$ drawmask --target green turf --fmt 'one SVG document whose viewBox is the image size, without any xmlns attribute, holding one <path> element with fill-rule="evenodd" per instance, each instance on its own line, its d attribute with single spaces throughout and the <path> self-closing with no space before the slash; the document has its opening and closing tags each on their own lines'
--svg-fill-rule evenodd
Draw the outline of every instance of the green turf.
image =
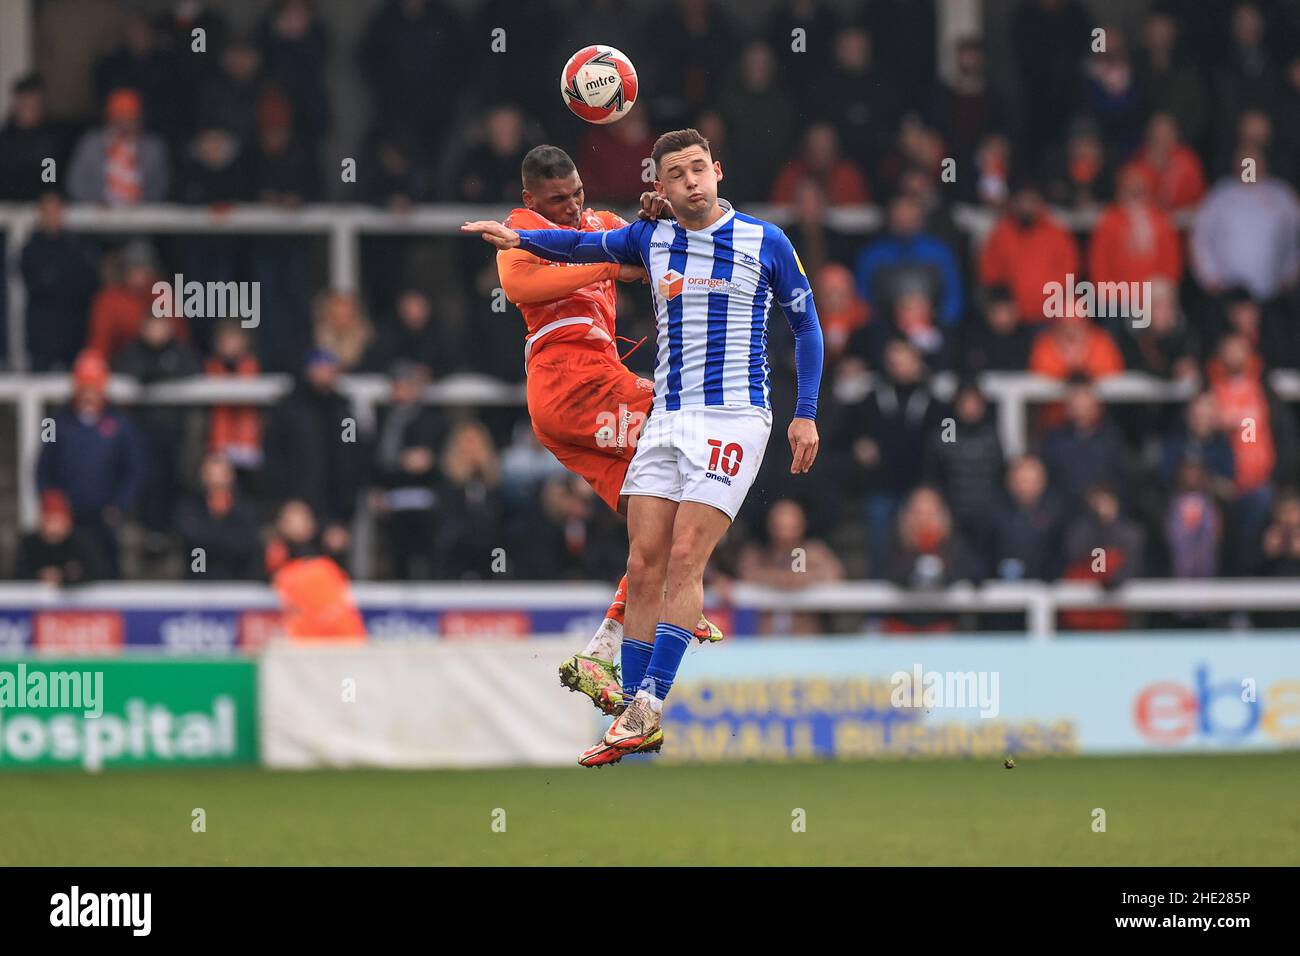
<svg viewBox="0 0 1300 956">
<path fill-rule="evenodd" d="M 1270 755 L 1027 760 L 1006 771 L 1000 760 L 686 766 L 644 762 L 597 770 L 541 769 L 426 772 L 353 771 L 349 772 L 191 771 L 0 775 L 0 865 L 317 864 L 536 864 L 597 865 L 618 858 L 652 864 L 1296 865 L 1300 860 L 1300 752 Z M 192 809 L 206 810 L 206 833 L 191 832 Z M 1106 810 L 1106 833 L 1092 832 L 1092 810 Z M 806 811 L 806 833 L 792 833 L 792 810 Z M 492 832 L 493 811 L 505 810 L 505 832 Z M 619 825 L 632 817 L 642 821 L 633 829 Z"/>
</svg>

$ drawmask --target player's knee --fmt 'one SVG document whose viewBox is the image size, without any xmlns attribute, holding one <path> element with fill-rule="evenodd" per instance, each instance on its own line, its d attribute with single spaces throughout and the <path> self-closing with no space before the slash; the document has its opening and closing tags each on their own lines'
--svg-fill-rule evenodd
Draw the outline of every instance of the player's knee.
<svg viewBox="0 0 1300 956">
<path fill-rule="evenodd" d="M 666 569 L 666 562 L 647 549 L 632 547 L 629 552 L 627 567 L 628 585 L 630 590 L 636 591 L 662 585 Z"/>
<path fill-rule="evenodd" d="M 670 551 L 669 560 L 670 575 L 683 575 L 688 578 L 698 572 L 702 572 L 707 556 L 705 550 L 703 536 L 699 533 L 688 529 L 675 535 Z"/>
</svg>

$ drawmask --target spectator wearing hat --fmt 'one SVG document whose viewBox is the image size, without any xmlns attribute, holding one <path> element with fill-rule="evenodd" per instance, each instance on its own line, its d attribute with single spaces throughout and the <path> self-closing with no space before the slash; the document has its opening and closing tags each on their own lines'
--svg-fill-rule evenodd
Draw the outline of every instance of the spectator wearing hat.
<svg viewBox="0 0 1300 956">
<path fill-rule="evenodd" d="M 160 202 L 167 197 L 170 185 L 170 174 L 165 146 L 159 137 L 143 130 L 143 108 L 140 94 L 135 90 L 124 88 L 111 91 L 106 100 L 104 126 L 83 134 L 73 153 L 68 179 L 69 197 L 77 201 L 103 203 L 113 206 L 130 206 L 145 202 Z"/>
<path fill-rule="evenodd" d="M 24 536 L 20 543 L 13 577 L 18 580 L 36 580 L 55 585 L 71 585 L 93 581 L 102 574 L 102 562 L 96 549 L 84 534 L 75 529 L 71 506 L 66 495 L 57 489 L 49 489 L 41 495 L 40 523 L 37 530 Z"/>
<path fill-rule="evenodd" d="M 79 354 L 72 373 L 73 394 L 69 406 L 55 416 L 50 440 L 44 443 L 37 465 L 37 485 L 42 492 L 56 490 L 65 494 L 72 510 L 75 527 L 92 539 L 104 557 L 105 577 L 118 578 L 117 528 L 137 501 L 148 471 L 145 454 L 135 425 L 126 414 L 109 406 L 106 394 L 110 371 L 102 356 L 88 349 Z"/>
</svg>

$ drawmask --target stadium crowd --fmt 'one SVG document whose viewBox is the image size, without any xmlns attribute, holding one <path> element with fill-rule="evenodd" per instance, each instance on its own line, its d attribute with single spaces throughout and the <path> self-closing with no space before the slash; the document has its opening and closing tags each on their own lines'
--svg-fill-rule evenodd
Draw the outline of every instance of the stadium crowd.
<svg viewBox="0 0 1300 956">
<path fill-rule="evenodd" d="M 1147 5 L 1137 32 L 1097 21 L 1083 0 L 1019 0 L 1007 22 L 1014 83 L 1000 89 L 977 37 L 956 44 L 952 76 L 939 77 L 931 4 L 869 0 L 851 18 L 806 0 L 777 3 L 765 23 L 746 16 L 744 5 L 697 0 L 626 5 L 592 0 L 575 19 L 560 0 L 477 4 L 470 19 L 439 0 L 389 0 L 376 7 L 354 56 L 373 103 L 354 184 L 331 182 L 330 29 L 316 2 L 276 0 L 251 34 L 233 30 L 215 3 L 178 2 L 160 19 L 110 0 L 46 0 L 36 27 L 62 39 L 18 84 L 0 139 L 0 201 L 39 202 L 40 224 L 20 253 L 30 367 L 72 374 L 76 393 L 40 458 L 41 528 L 23 540 L 11 574 L 68 581 L 121 574 L 119 531 L 129 517 L 144 550 L 178 575 L 201 546 L 209 578 L 265 577 L 268 552 L 323 550 L 346 562 L 358 507 L 378 517 L 381 577 L 491 578 L 493 549 L 506 548 L 508 578 L 617 578 L 626 554 L 622 522 L 540 449 L 520 409 L 450 409 L 420 403 L 424 386 L 459 371 L 520 382 L 522 321 L 490 307 L 497 279 L 489 248 L 456 238 L 366 238 L 359 295 L 325 289 L 311 240 L 285 236 L 88 237 L 65 227 L 65 203 L 274 204 L 359 200 L 398 212 L 431 201 L 518 205 L 520 159 L 536 143 L 554 142 L 574 155 L 592 206 L 629 208 L 644 187 L 640 169 L 659 130 L 693 124 L 711 140 L 729 201 L 789 206 L 789 233 L 813 282 L 829 355 L 822 396 L 823 457 L 811 475 L 792 480 L 775 448 L 754 495 L 719 555 L 714 581 L 755 580 L 786 587 L 861 575 L 925 587 L 966 579 L 1292 576 L 1300 572 L 1300 454 L 1294 410 L 1268 384 L 1273 369 L 1300 368 L 1300 6 L 1280 0 Z M 642 73 L 642 101 L 620 124 L 584 127 L 561 110 L 552 77 L 549 50 L 579 48 L 593 36 L 627 51 Z M 296 387 L 271 408 L 112 407 L 103 397 L 109 371 L 142 380 L 293 372 Z M 179 271 L 188 280 L 261 282 L 261 327 L 152 317 L 152 283 Z M 1027 370 L 1070 383 L 1065 401 L 1036 409 L 1028 454 L 1008 461 L 978 374 Z M 340 374 L 387 374 L 393 393 L 372 433 L 340 441 Z M 1069 293 L 1055 315 L 1043 285 L 1066 280 L 1150 284 L 1142 323 Z M 1187 404 L 1105 406 L 1095 383 L 1129 369 L 1190 386 Z M 531 41 L 509 47 L 508 67 L 465 76 L 464 46 L 501 22 Z M 792 407 L 793 366 L 789 332 L 778 310 L 770 320 L 777 419 Z M 882 207 L 883 227 L 872 236 L 837 231 L 826 211 L 868 203 Z M 620 326 L 631 339 L 654 333 L 644 291 L 620 289 Z M 276 527 L 288 502 L 307 503 L 314 527 L 288 536 Z M 960 208 L 987 212 L 993 227 L 980 237 L 958 223 Z M 56 192 L 41 183 L 41 161 L 51 155 L 68 174 Z M 959 379 L 952 401 L 939 401 L 929 385 L 943 371 Z M 208 55 L 187 54 L 193 25 L 207 27 Z M 1079 611 L 1076 627 L 1115 627 L 1113 616 Z M 645 374 L 654 350 L 644 347 L 628 363 Z M 791 549 L 805 548 L 807 569 L 791 573 Z M 812 53 L 791 50 L 799 26 Z"/>
</svg>

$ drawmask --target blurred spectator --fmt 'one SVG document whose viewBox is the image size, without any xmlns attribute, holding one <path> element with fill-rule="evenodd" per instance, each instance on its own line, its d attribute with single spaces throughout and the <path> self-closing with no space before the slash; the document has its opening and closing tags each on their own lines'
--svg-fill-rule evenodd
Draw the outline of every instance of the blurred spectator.
<svg viewBox="0 0 1300 956">
<path fill-rule="evenodd" d="M 809 127 L 804 137 L 803 147 L 799 158 L 789 161 L 782 169 L 772 189 L 771 202 L 778 204 L 788 204 L 793 201 L 797 185 L 804 179 L 812 178 L 821 185 L 831 205 L 849 205 L 867 203 L 871 198 L 866 179 L 854 164 L 841 156 L 837 132 L 828 123 L 817 123 Z"/>
<path fill-rule="evenodd" d="M 1105 417 L 1105 410 L 1092 385 L 1086 382 L 1077 382 L 1070 387 L 1065 406 L 1066 422 L 1049 432 L 1043 441 L 1041 457 L 1047 469 L 1052 487 L 1056 490 L 1068 512 L 1076 511 L 1084 504 L 1085 492 L 1091 486 L 1104 482 L 1120 489 L 1126 499 L 1133 489 L 1127 453 L 1120 430 Z"/>
<path fill-rule="evenodd" d="M 926 484 L 934 486 L 943 496 L 964 539 L 982 560 L 992 553 L 997 514 L 1004 477 L 1004 455 L 996 423 L 977 384 L 965 381 L 954 395 L 950 418 L 945 418 L 930 436 L 925 450 L 923 477 Z"/>
<path fill-rule="evenodd" d="M 0 132 L 0 201 L 34 201 L 52 186 L 42 179 L 45 161 L 52 159 L 59 165 L 63 162 L 65 150 L 64 136 L 46 116 L 44 82 L 40 76 L 34 73 L 18 78 L 12 88 L 12 106 L 9 116 Z"/>
<path fill-rule="evenodd" d="M 162 139 L 142 129 L 143 109 L 139 93 L 129 89 L 117 89 L 108 94 L 104 111 L 105 125 L 85 133 L 77 143 L 72 156 L 68 177 L 68 193 L 72 200 L 103 203 L 113 206 L 127 206 L 145 202 L 159 202 L 167 197 L 170 183 L 167 153 Z"/>
<path fill-rule="evenodd" d="M 197 492 L 184 498 L 177 509 L 176 528 L 183 545 L 183 556 L 187 578 L 207 580 L 248 580 L 258 576 L 258 521 L 255 507 L 244 499 L 239 489 L 231 462 L 218 452 L 210 452 L 203 458 L 200 470 L 200 487 Z M 194 553 L 197 548 L 201 551 L 201 562 Z"/>
<path fill-rule="evenodd" d="M 1109 24 L 1104 27 L 1106 42 L 1104 50 L 1091 52 L 1084 60 L 1082 107 L 1096 120 L 1101 135 L 1098 144 L 1102 138 L 1120 161 L 1127 159 L 1137 146 L 1146 107 L 1144 92 L 1138 83 L 1129 53 L 1127 37 L 1117 25 Z"/>
<path fill-rule="evenodd" d="M 254 405 L 214 405 L 209 420 L 207 446 L 210 453 L 220 455 L 236 472 L 245 474 L 260 469 L 264 460 L 262 442 L 262 411 Z M 238 377 L 248 379 L 260 374 L 258 359 L 252 353 L 248 331 L 236 320 L 228 319 L 220 322 L 213 337 L 213 353 L 203 365 L 203 371 L 212 378 Z"/>
<path fill-rule="evenodd" d="M 323 198 L 320 174 L 314 153 L 301 141 L 292 124 L 292 117 L 287 104 L 277 93 L 261 97 L 251 140 L 256 146 L 251 158 L 252 193 L 259 202 L 292 207 Z"/>
<path fill-rule="evenodd" d="M 456 347 L 450 343 L 451 329 L 432 320 L 432 304 L 427 293 L 421 289 L 407 288 L 398 293 L 394 316 L 379 325 L 378 331 L 366 354 L 363 368 L 373 372 L 388 370 L 396 362 L 403 359 L 420 364 L 436 375 L 444 375 L 456 371 L 451 361 L 457 353 Z"/>
<path fill-rule="evenodd" d="M 463 79 L 461 53 L 466 48 L 463 28 L 456 10 L 441 0 L 387 0 L 370 18 L 357 52 L 360 68 L 370 88 L 375 132 L 383 131 L 385 136 L 410 135 L 420 146 L 432 146 L 456 103 L 454 96 L 430 95 L 430 91 L 455 91 Z"/>
<path fill-rule="evenodd" d="M 1271 577 L 1295 578 L 1300 576 L 1300 495 L 1295 490 L 1289 489 L 1279 495 L 1273 509 L 1271 520 L 1263 535 L 1262 550 L 1263 559 L 1258 572 Z M 1289 623 L 1280 626 L 1300 627 L 1300 612 L 1287 612 Z"/>
<path fill-rule="evenodd" d="M 1139 329 L 1134 322 L 1123 322 L 1124 333 L 1119 336 L 1119 343 L 1129 369 L 1145 372 L 1166 380 L 1191 382 L 1199 379 L 1198 342 L 1179 306 L 1176 286 L 1167 279 L 1153 279 L 1150 284 L 1145 307 L 1148 326 Z"/>
<path fill-rule="evenodd" d="M 390 576 L 405 580 L 433 577 L 439 569 L 435 566 L 436 509 L 439 504 L 438 452 L 444 438 L 441 418 L 436 409 L 423 403 L 423 395 L 429 383 L 428 369 L 408 360 L 396 363 L 392 369 L 392 402 L 384 408 L 376 434 L 372 501 L 387 539 Z"/>
<path fill-rule="evenodd" d="M 986 304 L 983 323 L 969 323 L 963 328 L 965 370 L 970 373 L 989 371 L 1022 371 L 1028 368 L 1034 333 L 1021 321 L 1016 301 L 1009 287 L 1001 284 L 989 287 L 985 296 Z"/>
<path fill-rule="evenodd" d="M 178 202 L 194 205 L 213 205 L 241 201 L 253 198 L 251 187 L 251 163 L 242 143 L 228 130 L 217 128 L 199 129 L 190 141 L 177 175 L 175 198 Z"/>
<path fill-rule="evenodd" d="M 577 165 L 580 171 L 588 203 L 603 208 L 620 203 L 632 204 L 649 185 L 642 178 L 645 159 L 650 157 L 656 137 L 642 114 L 634 112 L 617 123 L 590 127 L 582 137 Z M 519 164 L 517 160 L 512 171 L 512 190 L 506 198 L 508 202 L 518 206 L 520 191 Z M 722 191 L 729 195 L 730 181 L 723 181 Z"/>
<path fill-rule="evenodd" d="M 1022 0 L 1012 18 L 1012 44 L 1020 89 L 1023 93 L 1025 114 L 1024 145 L 1028 153 L 1031 167 L 1036 166 L 1046 148 L 1060 139 L 1066 120 L 1075 114 L 1080 62 L 1088 53 L 1094 19 L 1080 0 Z"/>
<path fill-rule="evenodd" d="M 295 130 L 310 144 L 318 143 L 330 127 L 330 108 L 324 73 L 329 49 L 329 35 L 314 0 L 276 0 L 258 27 L 257 42 L 268 81 L 284 92 L 292 106 Z"/>
<path fill-rule="evenodd" d="M 834 363 L 843 355 L 853 335 L 866 326 L 870 315 L 870 310 L 866 302 L 857 295 L 852 273 L 843 265 L 833 262 L 825 265 L 815 272 L 814 285 L 815 299 L 823 332 L 825 352 L 828 363 Z"/>
<path fill-rule="evenodd" d="M 1178 469 L 1176 489 L 1166 512 L 1163 529 L 1172 572 L 1174 578 L 1213 578 L 1219 575 L 1219 547 L 1223 529 L 1221 516 L 1214 498 L 1204 487 L 1205 474 L 1201 464 L 1192 459 L 1185 459 Z"/>
<path fill-rule="evenodd" d="M 93 543 L 74 527 L 71 505 L 62 490 L 50 489 L 41 494 L 40 524 L 36 530 L 23 536 L 19 544 L 13 576 L 15 580 L 38 581 L 57 586 L 73 585 L 92 581 L 102 575 L 101 559 Z"/>
<path fill-rule="evenodd" d="M 955 326 L 960 319 L 964 308 L 961 274 L 954 251 L 936 237 L 923 233 L 924 210 L 915 198 L 901 194 L 892 201 L 889 208 L 888 233 L 865 248 L 857 259 L 855 272 L 859 294 L 877 311 L 889 312 L 904 289 L 910 292 L 923 291 L 932 302 L 938 303 L 938 319 L 946 326 Z"/>
<path fill-rule="evenodd" d="M 1045 178 L 1045 192 L 1047 200 L 1054 205 L 1075 210 L 1092 210 L 1112 196 L 1114 174 L 1111 161 L 1095 121 L 1087 116 L 1071 122 L 1065 144 L 1049 153 Z"/>
<path fill-rule="evenodd" d="M 935 372 L 946 371 L 952 366 L 955 333 L 939 324 L 935 312 L 935 305 L 926 289 L 901 282 L 890 310 L 882 314 L 862 329 L 850 347 L 861 354 L 865 354 L 873 367 L 880 368 L 885 364 L 884 352 L 889 342 L 896 338 L 902 338 L 917 349 L 928 369 Z"/>
<path fill-rule="evenodd" d="M 156 258 L 148 241 L 136 239 L 126 243 L 109 263 L 109 281 L 99 289 L 92 302 L 87 347 L 110 361 L 123 346 L 136 339 L 145 316 L 152 314 L 155 300 L 153 288 L 159 277 Z M 184 318 L 178 314 L 172 318 L 176 338 L 181 341 L 189 341 L 189 330 Z M 170 311 L 179 312 L 174 306 Z"/>
<path fill-rule="evenodd" d="M 717 105 L 731 134 L 728 146 L 738 161 L 725 167 L 727 196 L 736 202 L 757 201 L 766 195 L 777 173 L 781 152 L 772 148 L 773 144 L 787 144 L 795 140 L 798 130 L 795 106 L 777 74 L 777 62 L 771 48 L 761 40 L 754 40 L 746 45 L 735 73 L 719 94 Z"/>
<path fill-rule="evenodd" d="M 34 49 L 37 69 L 47 80 L 47 102 L 50 117 L 56 122 L 78 125 L 90 122 L 98 106 L 93 81 L 95 63 L 114 49 L 122 34 L 123 5 L 111 0 L 47 0 L 35 9 Z"/>
<path fill-rule="evenodd" d="M 179 143 L 185 127 L 185 111 L 192 106 L 191 91 L 176 81 L 181 68 L 175 51 L 162 45 L 149 16 L 141 10 L 126 10 L 122 27 L 122 43 L 117 49 L 99 61 L 94 70 L 95 87 L 100 101 L 104 101 L 115 89 L 132 89 L 140 95 L 146 127 L 159 135 L 169 144 Z M 188 42 L 184 49 L 187 56 L 190 52 Z"/>
<path fill-rule="evenodd" d="M 378 139 L 365 165 L 365 169 L 375 169 L 374 173 L 361 176 L 363 196 L 368 203 L 395 211 L 406 211 L 412 204 L 426 201 L 431 198 L 431 187 L 425 174 L 416 161 L 418 155 L 413 139 L 403 135 L 387 135 Z"/>
<path fill-rule="evenodd" d="M 750 542 L 742 549 L 738 564 L 738 578 L 742 581 L 785 590 L 795 590 L 841 580 L 846 576 L 841 562 L 825 542 L 807 535 L 807 521 L 803 508 L 795 501 L 784 499 L 773 503 L 767 514 L 767 542 L 765 546 Z M 807 612 L 764 612 L 760 629 L 763 634 L 806 635 L 825 633 L 826 628 L 821 615 Z"/>
<path fill-rule="evenodd" d="M 1067 314 L 1053 320 L 1050 325 L 1038 332 L 1030 355 L 1029 370 L 1037 374 L 1060 380 L 1082 377 L 1095 380 L 1123 372 L 1125 367 L 1121 352 L 1109 334 L 1085 315 L 1083 306 L 1067 304 Z"/>
<path fill-rule="evenodd" d="M 664 66 L 655 72 L 652 81 L 644 84 L 643 89 L 654 91 L 655 113 L 672 122 L 696 115 L 706 106 L 711 91 L 721 88 L 725 78 L 733 74 L 732 60 L 738 47 L 735 27 L 725 9 L 713 0 L 676 0 L 660 8 L 651 20 L 643 40 L 656 54 L 655 59 Z M 673 128 L 671 122 L 663 128 Z"/>
<path fill-rule="evenodd" d="M 316 302 L 313 329 L 314 344 L 317 348 L 327 350 L 335 356 L 342 371 L 350 371 L 359 367 L 373 336 L 373 330 L 362 309 L 361 301 L 355 293 L 335 291 L 319 295 Z"/>
<path fill-rule="evenodd" d="M 1220 413 L 1220 425 L 1232 444 L 1238 495 L 1232 510 L 1234 568 L 1240 573 L 1254 564 L 1253 554 L 1272 504 L 1274 476 L 1286 481 L 1294 475 L 1296 439 L 1294 418 L 1282 403 L 1273 396 L 1262 378 L 1262 364 L 1243 335 L 1233 333 L 1224 337 L 1207 369 L 1210 386 Z"/>
<path fill-rule="evenodd" d="M 538 505 L 524 539 L 528 544 L 516 561 L 524 566 L 527 576 L 544 579 L 601 579 L 620 573 L 626 559 L 626 531 L 622 519 L 604 505 L 589 485 L 577 475 L 565 472 L 546 479 L 541 485 Z"/>
<path fill-rule="evenodd" d="M 884 370 L 863 400 L 845 407 L 841 444 L 851 447 L 853 468 L 865 481 L 867 492 L 865 504 L 871 575 L 880 577 L 886 574 L 889 564 L 889 547 L 895 515 L 903 497 L 911 492 L 920 480 L 924 445 L 935 428 L 940 412 L 925 380 L 926 370 L 918 350 L 906 341 L 894 339 L 884 349 Z"/>
<path fill-rule="evenodd" d="M 1290 59 L 1285 72 L 1285 88 L 1279 99 L 1279 103 L 1274 115 L 1280 120 L 1277 124 L 1278 136 L 1274 149 L 1275 167 L 1279 175 L 1289 178 L 1293 187 L 1300 190 L 1300 125 L 1286 119 L 1300 114 L 1300 49 Z"/>
<path fill-rule="evenodd" d="M 171 0 L 169 11 L 156 21 L 167 48 L 185 54 L 192 50 L 196 30 L 200 31 L 205 40 L 205 53 L 199 56 L 182 55 L 177 59 L 182 71 L 174 78 L 187 92 L 186 101 L 216 69 L 227 47 L 230 31 L 223 15 L 214 9 L 210 0 Z"/>
<path fill-rule="evenodd" d="M 827 197 L 822 187 L 815 179 L 807 178 L 796 184 L 793 200 L 795 221 L 784 229 L 798 253 L 808 275 L 816 275 L 829 263 L 850 263 L 858 240 L 829 225 L 827 221 Z"/>
<path fill-rule="evenodd" d="M 1285 304 L 1280 303 L 1266 309 L 1246 288 L 1235 286 L 1226 290 L 1219 299 L 1226 325 L 1225 332 L 1244 336 L 1254 352 L 1266 368 L 1295 367 L 1298 353 L 1294 330 L 1295 320 L 1287 311 Z"/>
<path fill-rule="evenodd" d="M 1039 458 L 1027 455 L 1015 461 L 1007 471 L 1006 484 L 1008 502 L 994 527 L 995 576 L 1003 580 L 1055 580 L 1062 571 L 1062 540 L 1064 517 L 1058 500 L 1047 487 L 1047 470 Z"/>
<path fill-rule="evenodd" d="M 310 353 L 292 392 L 280 399 L 270 413 L 264 440 L 266 478 L 275 500 L 301 499 L 317 515 L 333 545 L 331 553 L 341 554 L 345 546 L 340 546 L 347 536 L 346 526 L 354 515 L 365 455 L 348 400 L 338 392 L 339 359 L 328 350 L 319 348 Z"/>
<path fill-rule="evenodd" d="M 1169 280 L 1176 284 L 1182 277 L 1181 240 L 1168 217 L 1151 202 L 1149 185 L 1140 172 L 1128 166 L 1120 176 L 1115 202 L 1104 210 L 1092 233 L 1088 257 L 1090 278 L 1097 284 L 1117 282 L 1139 283 L 1158 278 Z"/>
<path fill-rule="evenodd" d="M 1173 489 L 1184 463 L 1193 462 L 1199 466 L 1201 487 L 1213 491 L 1220 500 L 1227 501 L 1235 496 L 1235 467 L 1233 451 L 1222 428 L 1219 410 L 1213 392 L 1205 391 L 1195 396 L 1187 405 L 1184 412 L 1184 423 L 1180 430 L 1164 438 L 1157 476 L 1166 487 Z"/>
<path fill-rule="evenodd" d="M 260 53 L 251 42 L 238 39 L 231 42 L 221 54 L 218 70 L 204 78 L 196 95 L 196 128 L 226 128 L 243 143 L 252 143 L 256 139 L 259 104 L 267 90 Z M 292 110 L 286 99 L 285 110 Z"/>
<path fill-rule="evenodd" d="M 1073 236 L 1049 214 L 1041 193 L 1036 186 L 1026 182 L 1016 192 L 1008 212 L 999 221 L 988 238 L 981 255 L 979 270 L 980 283 L 985 286 L 1008 285 L 1013 290 L 1022 322 L 1037 323 L 1045 321 L 1044 286 L 1050 283 L 1065 283 L 1067 274 L 1080 274 L 1079 250 Z"/>
<path fill-rule="evenodd" d="M 1232 9 L 1226 59 L 1215 75 L 1215 90 L 1220 108 L 1220 130 L 1230 130 L 1240 115 L 1250 108 L 1269 105 L 1274 101 L 1280 86 L 1279 70 L 1266 36 L 1266 23 L 1260 7 L 1252 2 L 1239 2 Z"/>
<path fill-rule="evenodd" d="M 940 80 L 932 96 L 928 119 L 940 132 L 960 167 L 964 168 L 971 161 L 982 138 L 993 129 L 1004 128 L 1009 118 L 1008 110 L 1002 99 L 990 86 L 983 42 L 978 36 L 962 37 L 956 44 L 952 81 Z"/>
<path fill-rule="evenodd" d="M 520 169 L 522 161 L 530 146 L 525 137 L 525 121 L 521 112 L 514 106 L 497 106 L 487 113 L 482 125 L 481 140 L 471 147 L 463 158 L 455 178 L 455 196 L 459 201 L 481 203 L 517 203 L 520 195 Z M 603 156 L 601 162 L 613 162 Z"/>
<path fill-rule="evenodd" d="M 1196 205 L 1205 193 L 1206 185 L 1203 167 L 1200 159 L 1194 151 L 1180 141 L 1179 127 L 1173 116 L 1167 113 L 1154 113 L 1148 121 L 1143 144 L 1128 166 L 1146 178 L 1153 201 L 1166 212 L 1173 213 Z"/>
<path fill-rule="evenodd" d="M 1147 12 L 1141 31 L 1141 49 L 1138 59 L 1138 75 L 1149 109 L 1154 113 L 1166 113 L 1172 116 L 1187 139 L 1193 143 L 1201 143 L 1206 128 L 1208 93 L 1199 74 L 1181 47 L 1179 22 L 1171 11 L 1157 7 Z"/>
<path fill-rule="evenodd" d="M 65 208 L 61 195 L 52 191 L 41 194 L 38 224 L 21 253 L 20 266 L 27 297 L 25 310 L 27 350 L 31 369 L 39 372 L 70 368 L 77 352 L 86 339 L 88 313 L 98 282 L 95 250 L 81 238 L 64 229 Z"/>
<path fill-rule="evenodd" d="M 1095 581 L 1108 589 L 1139 576 L 1144 545 L 1144 535 L 1139 526 L 1122 515 L 1120 501 L 1113 485 L 1104 480 L 1088 485 L 1083 498 L 1084 509 L 1068 526 L 1065 539 L 1065 569 L 1062 577 L 1067 580 Z M 1071 630 L 1120 630 L 1128 625 L 1128 613 L 1117 609 L 1090 610 L 1065 610 L 1060 613 L 1060 627 Z"/>
<path fill-rule="evenodd" d="M 1266 157 L 1238 154 L 1233 170 L 1215 183 L 1196 215 L 1190 239 L 1192 270 L 1203 288 L 1214 295 L 1233 285 L 1244 285 L 1258 301 L 1266 302 L 1294 286 L 1300 274 L 1300 203 L 1288 183 L 1269 175 Z M 1256 165 L 1256 182 L 1242 182 L 1242 160 L 1253 159 Z"/>
<path fill-rule="evenodd" d="M 814 115 L 829 122 L 838 133 L 840 143 L 848 156 L 865 158 L 880 155 L 886 145 L 892 141 L 898 120 L 899 98 L 891 74 L 877 67 L 873 37 L 863 26 L 849 23 L 834 33 L 831 66 L 827 77 L 814 101 Z M 832 196 L 832 204 L 865 200 L 841 200 Z"/>
<path fill-rule="evenodd" d="M 273 536 L 267 547 L 266 561 L 272 584 L 280 599 L 285 633 L 290 640 L 314 641 L 321 640 L 360 641 L 365 639 L 365 626 L 352 596 L 349 575 L 331 553 L 330 531 L 318 536 L 315 518 L 310 507 L 301 500 L 290 500 L 281 507 Z"/>
<path fill-rule="evenodd" d="M 159 556 L 167 547 L 163 537 L 172 526 L 179 483 L 178 477 L 179 455 L 184 443 L 189 410 L 182 405 L 146 404 L 136 410 L 134 418 L 145 449 L 148 467 L 138 510 L 140 519 L 147 533 L 144 546 L 151 553 Z M 124 345 L 113 357 L 111 367 L 114 372 L 134 378 L 143 385 L 196 375 L 201 367 L 192 349 L 176 340 L 172 320 L 169 316 L 150 313 L 143 318 L 138 338 Z"/>
<path fill-rule="evenodd" d="M 441 459 L 442 483 L 445 498 L 438 513 L 437 551 L 444 576 L 458 580 L 487 578 L 491 570 L 493 550 L 504 545 L 500 464 L 487 429 L 477 421 L 467 420 L 456 424 L 447 440 Z"/>
<path fill-rule="evenodd" d="M 125 414 L 108 406 L 106 395 L 109 377 L 108 366 L 99 354 L 87 349 L 78 356 L 72 372 L 73 393 L 69 406 L 54 416 L 52 439 L 43 444 L 37 466 L 37 486 L 42 493 L 52 490 L 64 492 L 72 509 L 75 527 L 91 539 L 104 560 L 104 577 L 119 577 L 117 531 L 125 515 L 134 507 L 147 475 L 147 460 L 133 421 Z"/>
<path fill-rule="evenodd" d="M 993 132 L 983 138 L 976 150 L 974 159 L 975 175 L 959 179 L 958 188 L 964 200 L 1001 210 L 1010 197 L 1012 163 L 1012 146 L 1007 136 L 999 132 Z"/>
<path fill-rule="evenodd" d="M 896 540 L 887 578 L 900 586 L 921 590 L 939 590 L 959 580 L 978 581 L 980 577 L 978 565 L 969 548 L 954 527 L 951 515 L 941 495 L 932 487 L 922 486 L 912 492 L 898 513 Z M 954 619 L 950 614 L 911 615 L 906 623 L 894 617 L 886 621 L 886 631 L 951 631 L 954 627 Z"/>
</svg>

